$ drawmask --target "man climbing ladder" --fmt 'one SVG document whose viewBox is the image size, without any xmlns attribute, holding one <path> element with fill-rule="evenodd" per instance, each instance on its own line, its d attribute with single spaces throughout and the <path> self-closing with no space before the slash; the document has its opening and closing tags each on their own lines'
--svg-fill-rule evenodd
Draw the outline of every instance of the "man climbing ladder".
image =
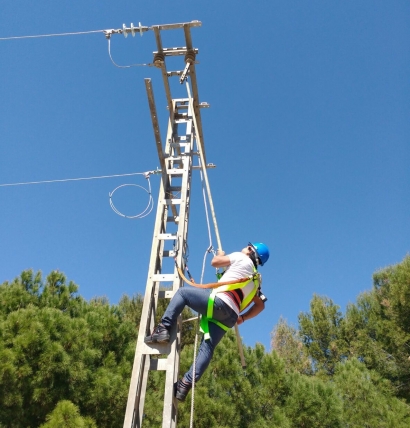
<svg viewBox="0 0 410 428">
<path fill-rule="evenodd" d="M 266 299 L 261 292 L 257 269 L 259 265 L 263 266 L 269 258 L 269 249 L 264 243 L 250 243 L 239 252 L 234 252 L 227 255 L 221 251 L 210 261 L 213 267 L 226 269 L 220 281 L 221 285 L 213 290 L 191 287 L 183 287 L 177 290 L 165 312 L 160 322 L 155 328 L 151 335 L 145 337 L 144 342 L 148 344 L 170 342 L 170 329 L 177 321 L 178 317 L 186 305 L 201 315 L 201 329 L 204 334 L 195 363 L 176 384 L 175 395 L 178 400 L 184 401 L 192 386 L 193 380 L 193 372 L 195 366 L 195 383 L 199 380 L 211 361 L 215 348 L 229 328 L 231 328 L 237 323 L 238 325 L 258 315 L 264 308 L 264 303 Z M 248 280 L 235 283 L 235 280 L 243 280 L 244 278 Z M 227 282 L 231 284 L 222 285 Z"/>
</svg>

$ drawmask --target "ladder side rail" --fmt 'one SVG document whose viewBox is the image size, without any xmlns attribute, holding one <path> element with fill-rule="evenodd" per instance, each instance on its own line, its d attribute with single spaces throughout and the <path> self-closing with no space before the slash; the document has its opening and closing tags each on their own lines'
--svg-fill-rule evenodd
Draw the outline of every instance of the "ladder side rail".
<svg viewBox="0 0 410 428">
<path fill-rule="evenodd" d="M 187 118 L 184 122 L 186 122 L 185 140 L 190 142 L 189 149 L 182 158 L 182 166 L 181 170 L 182 174 L 181 192 L 180 193 L 181 201 L 179 214 L 180 220 L 178 224 L 177 237 L 179 250 L 176 259 L 177 264 L 181 267 L 188 235 L 188 225 L 190 202 L 190 192 L 192 173 L 192 156 L 194 145 L 193 146 L 192 124 L 192 120 Z M 174 396 L 174 383 L 178 380 L 181 343 L 181 317 L 179 317 L 177 324 L 174 328 L 176 330 L 176 334 L 171 333 L 171 339 L 176 336 L 176 340 L 172 342 L 170 354 L 167 359 L 163 415 L 163 428 L 175 428 L 177 420 L 177 402 Z M 175 280 L 173 284 L 173 291 L 176 292 L 179 288 L 183 286 L 183 282 L 179 276 L 176 267 L 174 267 Z M 174 129 L 172 138 L 167 138 L 168 142 L 175 140 L 175 136 L 180 140 L 180 135 L 175 133 L 176 129 Z M 175 148 L 170 148 L 170 153 L 175 154 Z"/>
<path fill-rule="evenodd" d="M 189 76 L 191 80 L 191 84 L 193 97 L 193 110 L 194 108 L 196 119 L 197 117 L 196 126 L 197 133 L 199 136 L 199 142 L 203 156 L 204 160 L 204 165 L 206 165 L 206 155 L 203 134 L 202 127 L 202 123 L 199 104 L 199 97 L 195 65 L 195 60 L 190 65 L 189 72 Z M 188 51 L 193 50 L 192 39 L 190 29 L 193 26 L 189 23 L 185 23 L 183 27 L 186 43 L 186 47 Z"/>
<path fill-rule="evenodd" d="M 159 288 L 159 282 L 155 282 L 153 278 L 155 274 L 161 273 L 162 256 L 164 243 L 158 239 L 158 235 L 165 230 L 167 219 L 167 209 L 166 205 L 162 203 L 158 203 L 152 243 L 149 268 L 145 294 L 134 360 L 134 361 L 123 428 L 138 427 L 142 426 L 142 419 L 145 397 L 146 379 L 144 379 L 144 370 L 150 363 L 147 356 L 146 347 L 144 340 L 145 335 L 149 333 L 149 329 L 153 322 L 155 316 L 158 298 Z M 166 199 L 166 194 L 170 192 L 171 182 L 171 178 L 168 174 L 165 185 L 160 186 L 158 200 L 162 201 Z M 140 410 L 136 414 L 136 409 Z M 171 123 L 170 128 L 173 128 Z"/>
<path fill-rule="evenodd" d="M 161 136 L 159 124 L 153 89 L 152 86 L 152 82 L 150 78 L 146 78 L 144 79 L 151 117 L 156 145 L 162 174 L 162 178 L 163 184 L 165 187 L 168 178 L 166 174 L 165 167 L 164 153 L 163 153 Z"/>
<path fill-rule="evenodd" d="M 144 338 L 151 323 L 151 318 L 155 315 L 159 288 L 159 282 L 153 281 L 153 276 L 161 269 L 158 265 L 159 254 L 161 250 L 162 243 L 156 238 L 161 229 L 166 210 L 162 204 L 158 204 L 149 266 L 148 275 L 140 323 L 131 379 L 123 428 L 129 428 L 137 426 L 141 426 L 141 421 L 134 420 L 135 413 L 135 409 L 140 407 L 140 402 L 145 400 L 145 391 L 143 391 L 141 385 L 145 363 L 148 364 L 145 360 L 146 356 L 143 352 L 144 348 Z M 163 198 L 165 191 L 161 185 L 159 199 Z M 140 410 L 140 418 L 143 414 Z"/>
</svg>

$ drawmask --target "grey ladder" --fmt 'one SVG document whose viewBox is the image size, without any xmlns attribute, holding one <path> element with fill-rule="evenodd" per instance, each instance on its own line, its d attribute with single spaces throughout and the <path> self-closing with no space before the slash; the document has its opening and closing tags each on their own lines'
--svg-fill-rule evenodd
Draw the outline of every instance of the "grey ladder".
<svg viewBox="0 0 410 428">
<path fill-rule="evenodd" d="M 174 259 L 176 255 L 177 264 L 182 267 L 182 257 L 186 249 L 192 169 L 195 139 L 192 115 L 189 106 L 189 99 L 172 99 L 172 111 L 169 122 L 165 147 L 163 155 L 165 169 L 162 170 L 162 184 L 159 195 L 149 268 L 140 326 L 135 355 L 124 423 L 124 428 L 141 427 L 143 422 L 144 406 L 148 375 L 151 370 L 162 370 L 166 372 L 162 428 L 176 427 L 177 405 L 173 392 L 174 385 L 178 377 L 181 342 L 181 317 L 172 330 L 169 344 L 146 345 L 143 338 L 153 331 L 158 298 L 170 298 L 183 285 L 176 269 Z M 149 101 L 152 94 L 149 79 L 145 79 Z M 150 103 L 151 113 L 156 104 Z M 163 291 L 164 285 L 169 291 Z"/>
</svg>

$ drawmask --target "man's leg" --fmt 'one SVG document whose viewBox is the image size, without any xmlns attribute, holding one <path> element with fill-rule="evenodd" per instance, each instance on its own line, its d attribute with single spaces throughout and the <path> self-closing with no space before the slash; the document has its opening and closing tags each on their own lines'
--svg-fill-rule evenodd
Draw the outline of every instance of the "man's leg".
<svg viewBox="0 0 410 428">
<path fill-rule="evenodd" d="M 155 343 L 164 343 L 169 342 L 170 336 L 169 331 L 173 324 L 176 322 L 177 318 L 183 310 L 186 305 L 200 314 L 206 314 L 209 296 L 211 291 L 206 289 L 201 289 L 190 287 L 183 287 L 178 289 L 168 306 L 161 320 L 161 323 L 155 327 L 151 335 L 145 337 L 144 342 L 148 344 Z"/>
<path fill-rule="evenodd" d="M 160 322 L 168 329 L 176 322 L 177 318 L 183 310 L 186 305 L 193 310 L 203 315 L 206 315 L 209 296 L 212 290 L 206 289 L 202 289 L 191 287 L 183 287 L 178 289 L 167 308 Z"/>
<path fill-rule="evenodd" d="M 195 381 L 199 380 L 208 366 L 213 356 L 216 347 L 226 332 L 227 331 L 223 329 L 216 324 L 210 321 L 209 326 L 210 339 L 206 340 L 202 340 L 195 363 Z M 235 325 L 238 316 L 234 310 L 230 308 L 227 304 L 217 297 L 215 299 L 213 311 L 213 318 L 230 328 Z M 192 386 L 194 366 L 193 364 L 189 370 L 182 379 L 178 381 L 176 389 L 176 398 L 181 401 L 184 401 Z"/>
<path fill-rule="evenodd" d="M 226 331 L 214 323 L 209 322 L 209 326 L 210 340 L 202 340 L 195 363 L 195 381 L 199 380 L 208 366 L 213 356 L 215 348 L 226 332 Z M 176 398 L 181 401 L 185 401 L 185 399 L 192 387 L 194 373 L 194 363 L 186 374 L 185 373 L 184 377 L 177 382 L 175 394 Z"/>
<path fill-rule="evenodd" d="M 226 332 L 226 331 L 214 323 L 209 321 L 209 326 L 210 340 L 204 340 L 203 338 L 197 355 L 195 367 L 195 381 L 199 380 L 209 365 L 214 353 L 215 348 L 222 338 Z M 193 378 L 193 371 L 194 365 L 192 365 L 188 372 L 184 375 L 184 379 L 187 383 L 192 384 Z"/>
</svg>

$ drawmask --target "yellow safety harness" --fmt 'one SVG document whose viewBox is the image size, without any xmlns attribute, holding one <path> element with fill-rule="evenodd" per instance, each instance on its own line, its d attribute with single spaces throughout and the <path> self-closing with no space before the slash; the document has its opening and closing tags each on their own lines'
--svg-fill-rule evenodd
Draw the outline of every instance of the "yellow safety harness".
<svg viewBox="0 0 410 428">
<path fill-rule="evenodd" d="M 207 340 L 210 338 L 209 331 L 209 322 L 212 322 L 217 325 L 225 331 L 229 330 L 229 328 L 217 320 L 213 319 L 213 310 L 215 298 L 218 293 L 232 291 L 237 289 L 241 289 L 247 286 L 253 280 L 254 286 L 252 290 L 242 301 L 240 305 L 240 313 L 249 305 L 256 294 L 261 282 L 261 275 L 254 266 L 254 274 L 245 278 L 230 281 L 205 284 L 198 284 L 192 281 L 190 281 L 185 277 L 181 268 L 176 264 L 177 269 L 182 279 L 188 284 L 195 287 L 208 289 L 213 288 L 208 300 L 207 312 L 206 316 L 201 316 L 200 330 L 204 335 L 204 339 Z"/>
<path fill-rule="evenodd" d="M 213 289 L 209 297 L 208 302 L 207 312 L 206 316 L 201 316 L 200 330 L 204 335 L 204 340 L 209 340 L 210 336 L 209 331 L 209 321 L 217 325 L 225 331 L 229 330 L 229 328 L 219 321 L 213 319 L 213 311 L 215 298 L 218 293 L 231 291 L 244 288 L 253 280 L 254 286 L 252 290 L 242 301 L 240 305 L 240 313 L 249 305 L 256 294 L 259 287 L 260 281 L 260 275 L 254 267 L 254 275 L 253 275 L 243 282 L 236 282 L 232 284 L 227 284 L 223 285 L 223 283 L 218 287 Z"/>
</svg>

